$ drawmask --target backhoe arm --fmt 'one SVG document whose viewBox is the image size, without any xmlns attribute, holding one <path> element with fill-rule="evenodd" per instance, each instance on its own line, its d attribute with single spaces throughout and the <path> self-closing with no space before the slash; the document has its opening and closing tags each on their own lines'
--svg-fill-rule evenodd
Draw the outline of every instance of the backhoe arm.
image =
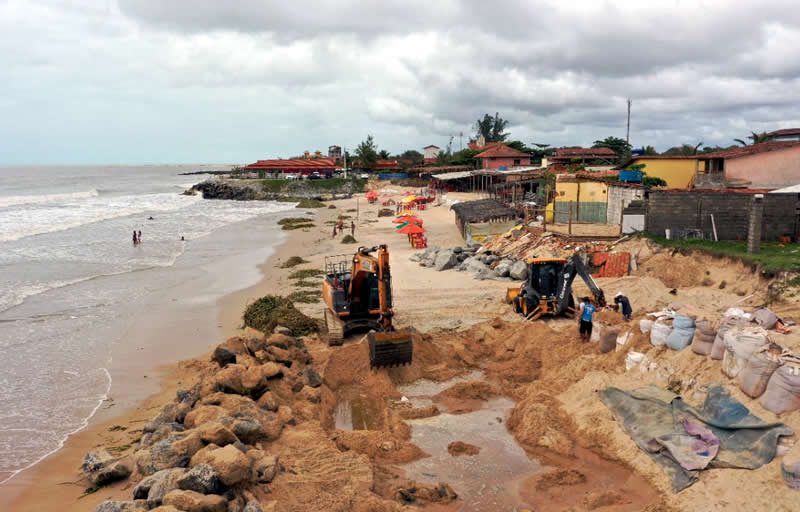
<svg viewBox="0 0 800 512">
<path fill-rule="evenodd" d="M 576 276 L 580 275 L 591 291 L 593 295 L 598 307 L 602 307 L 606 305 L 604 294 L 592 277 L 579 254 L 575 253 L 570 260 L 565 266 L 562 274 L 559 278 L 557 293 L 557 301 L 558 313 L 562 314 L 567 310 L 572 292 L 572 284 Z"/>
</svg>

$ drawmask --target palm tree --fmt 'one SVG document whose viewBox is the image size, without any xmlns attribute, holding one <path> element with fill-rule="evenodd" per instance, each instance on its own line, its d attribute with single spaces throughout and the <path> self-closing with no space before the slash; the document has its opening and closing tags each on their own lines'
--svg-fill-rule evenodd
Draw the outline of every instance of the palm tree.
<svg viewBox="0 0 800 512">
<path fill-rule="evenodd" d="M 752 131 L 751 134 L 746 138 L 752 140 L 751 144 L 758 144 L 766 142 L 770 139 L 766 132 L 759 133 Z M 732 140 L 746 147 L 748 143 L 741 139 L 736 138 Z"/>
<path fill-rule="evenodd" d="M 390 159 L 390 153 L 386 150 L 381 150 L 378 154 L 378 158 L 381 159 L 387 160 Z"/>
</svg>

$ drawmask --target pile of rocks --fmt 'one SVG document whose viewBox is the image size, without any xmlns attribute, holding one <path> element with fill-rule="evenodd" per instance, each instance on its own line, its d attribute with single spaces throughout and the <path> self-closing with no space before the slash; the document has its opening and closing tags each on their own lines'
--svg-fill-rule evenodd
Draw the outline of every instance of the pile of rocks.
<svg viewBox="0 0 800 512">
<path fill-rule="evenodd" d="M 492 253 L 492 251 L 485 251 L 478 254 L 479 244 L 474 244 L 466 247 L 458 247 L 442 249 L 438 247 L 430 247 L 423 252 L 414 254 L 410 257 L 411 261 L 419 262 L 421 266 L 433 268 L 438 271 L 452 269 L 476 274 L 476 278 L 480 280 L 492 279 L 497 280 L 526 280 L 528 274 L 527 265 L 524 261 L 501 257 Z"/>
<path fill-rule="evenodd" d="M 91 485 L 98 487 L 123 478 L 141 479 L 135 487 L 131 501 L 107 501 L 96 507 L 96 512 L 131 512 L 141 510 L 199 512 L 262 512 L 274 509 L 275 502 L 261 504 L 247 488 L 269 484 L 282 469 L 277 456 L 268 453 L 267 444 L 279 438 L 285 425 L 296 425 L 295 412 L 287 405 L 290 401 L 298 408 L 319 403 L 322 378 L 310 364 L 311 358 L 302 341 L 279 331 L 268 337 L 254 332 L 250 336 L 230 338 L 215 349 L 207 375 L 192 389 L 178 391 L 174 401 L 165 405 L 155 417 L 144 426 L 141 440 L 133 455 L 122 459 L 113 458 L 106 450 L 96 450 L 86 455 L 82 468 Z"/>
</svg>

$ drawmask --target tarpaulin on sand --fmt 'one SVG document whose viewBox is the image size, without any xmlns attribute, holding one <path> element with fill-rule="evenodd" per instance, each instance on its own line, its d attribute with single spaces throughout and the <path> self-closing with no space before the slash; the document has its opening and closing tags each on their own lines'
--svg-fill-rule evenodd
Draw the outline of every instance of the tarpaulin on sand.
<svg viewBox="0 0 800 512">
<path fill-rule="evenodd" d="M 765 423 L 737 401 L 721 386 L 713 385 L 709 389 L 704 405 L 698 410 L 684 402 L 679 395 L 652 385 L 632 391 L 610 388 L 600 391 L 600 398 L 638 446 L 663 467 L 671 479 L 673 490 L 680 491 L 697 481 L 699 470 L 706 468 L 732 468 L 755 469 L 771 461 L 776 454 L 779 437 L 792 434 L 792 429 L 782 423 Z"/>
</svg>

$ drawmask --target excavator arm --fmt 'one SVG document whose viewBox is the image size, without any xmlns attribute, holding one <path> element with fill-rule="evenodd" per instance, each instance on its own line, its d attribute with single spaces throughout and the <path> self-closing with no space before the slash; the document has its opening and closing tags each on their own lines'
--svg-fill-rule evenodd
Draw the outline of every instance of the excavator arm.
<svg viewBox="0 0 800 512">
<path fill-rule="evenodd" d="M 576 276 L 579 274 L 591 291 L 598 306 L 602 307 L 606 305 L 605 297 L 603 291 L 595 282 L 579 254 L 575 253 L 565 266 L 563 272 L 559 277 L 559 281 L 557 291 L 557 310 L 558 314 L 562 314 L 567 310 L 572 292 L 572 284 Z"/>
</svg>

